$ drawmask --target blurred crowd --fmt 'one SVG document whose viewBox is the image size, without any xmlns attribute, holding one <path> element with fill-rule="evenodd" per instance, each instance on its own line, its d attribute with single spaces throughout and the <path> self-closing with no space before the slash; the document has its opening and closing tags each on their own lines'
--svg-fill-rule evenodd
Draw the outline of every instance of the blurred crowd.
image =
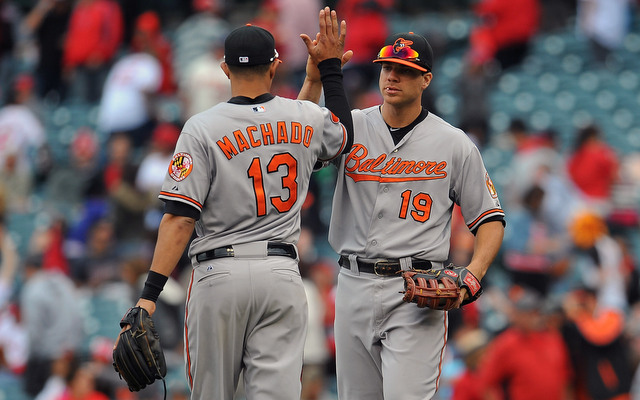
<svg viewBox="0 0 640 400">
<path fill-rule="evenodd" d="M 314 36 L 318 10 L 327 3 L 349 24 L 346 48 L 354 50 L 354 57 L 345 67 L 345 84 L 352 108 L 378 104 L 377 69 L 371 61 L 386 38 L 403 18 L 461 15 L 471 18 L 472 26 L 464 40 L 463 71 L 459 78 L 459 123 L 482 150 L 493 146 L 509 153 L 508 179 L 499 189 L 507 223 L 502 251 L 485 279 L 485 294 L 475 303 L 450 313 L 449 342 L 437 399 L 472 400 L 579 399 L 640 399 L 640 154 L 615 148 L 597 123 L 576 127 L 570 148 L 563 147 L 554 128 L 539 132 L 515 116 L 505 131 L 491 131 L 489 96 L 501 74 L 525 63 L 536 35 L 571 26 L 590 47 L 590 64 L 609 69 L 624 39 L 633 31 L 639 2 L 632 0 L 336 0 L 326 3 L 319 0 L 0 0 L 0 389 L 6 398 L 47 400 L 158 399 L 164 394 L 160 382 L 138 393 L 130 393 L 111 366 L 111 349 L 120 317 L 138 297 L 146 274 L 164 204 L 156 199 L 183 123 L 192 115 L 230 97 L 229 83 L 220 68 L 223 40 L 230 29 L 248 22 L 272 30 L 283 62 L 272 92 L 295 98 L 304 77 L 306 50 L 298 34 Z M 315 173 L 304 208 L 299 246 L 310 311 L 303 383 L 303 400 L 334 399 L 333 294 L 338 264 L 325 239 L 335 170 L 327 169 Z M 170 399 L 188 399 L 182 356 L 182 318 L 189 263 L 186 253 L 159 299 L 156 321 L 172 376 L 167 388 Z M 473 242 L 460 214 L 453 220 L 450 262 L 468 264 Z M 96 114 L 74 129 L 68 141 L 49 121 L 58 110 L 73 108 Z M 99 298 L 116 306 L 110 330 L 102 331 L 91 324 L 105 317 L 86 305 Z M 437 62 L 448 50 L 448 43 L 436 35 L 433 42 Z M 423 104 L 438 115 L 433 91 L 427 89 Z M 27 220 L 33 229 L 16 241 Z"/>
</svg>

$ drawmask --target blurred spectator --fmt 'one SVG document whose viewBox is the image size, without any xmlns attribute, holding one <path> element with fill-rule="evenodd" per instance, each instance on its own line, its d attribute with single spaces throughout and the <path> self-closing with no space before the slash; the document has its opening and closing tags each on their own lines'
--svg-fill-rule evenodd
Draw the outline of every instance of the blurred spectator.
<svg viewBox="0 0 640 400">
<path fill-rule="evenodd" d="M 631 20 L 633 0 L 577 0 L 577 11 L 576 20 L 578 33 L 582 35 L 589 42 L 593 58 L 599 64 L 604 65 L 608 60 L 610 54 L 622 45 L 624 39 L 629 31 L 631 24 Z"/>
<path fill-rule="evenodd" d="M 302 227 L 300 237 L 297 244 L 300 257 L 300 271 L 305 289 L 308 307 L 308 330 L 304 350 L 304 360 L 302 376 L 302 387 L 301 400 L 320 400 L 324 392 L 327 369 L 327 363 L 329 359 L 329 350 L 327 346 L 327 334 L 325 330 L 324 321 L 326 313 L 325 303 L 313 275 L 316 265 L 317 257 L 315 250 L 313 231 L 308 227 Z"/>
<path fill-rule="evenodd" d="M 630 399 L 630 388 L 633 374 L 630 343 L 624 337 L 625 315 L 623 310 L 601 301 L 603 297 L 600 288 L 606 285 L 607 274 L 600 274 L 601 280 L 598 287 L 587 287 L 573 291 L 566 296 L 563 303 L 563 308 L 568 319 L 564 334 L 570 350 L 575 374 L 575 391 L 577 400 L 589 400 L 593 399 L 614 400 Z"/>
<path fill-rule="evenodd" d="M 625 261 L 623 249 L 618 242 L 610 234 L 604 218 L 593 210 L 583 210 L 576 213 L 569 227 L 569 232 L 576 250 L 572 264 L 573 274 L 577 275 L 574 280 L 574 286 L 593 288 L 598 288 L 598 302 L 600 307 L 612 308 L 625 312 L 628 307 L 627 292 L 625 282 Z"/>
<path fill-rule="evenodd" d="M 337 3 L 338 18 L 347 20 L 348 32 L 345 42 L 345 50 L 353 50 L 354 54 L 350 61 L 346 64 L 343 72 L 345 77 L 345 88 L 352 108 L 364 108 L 359 105 L 363 104 L 372 85 L 377 90 L 378 67 L 372 63 L 372 55 L 377 54 L 384 44 L 385 40 L 390 33 L 390 24 L 389 17 L 394 4 L 394 0 L 344 0 Z"/>
<path fill-rule="evenodd" d="M 81 315 L 79 295 L 72 281 L 66 276 L 60 272 L 43 270 L 41 256 L 30 256 L 24 263 L 24 275 L 25 281 L 20 294 L 20 308 L 28 338 L 28 359 L 24 376 L 25 391 L 31 396 L 35 396 L 41 391 L 50 375 L 53 362 L 70 351 L 74 353 L 80 350 L 85 333 L 83 329 L 84 325 Z"/>
<path fill-rule="evenodd" d="M 0 101 L 6 94 L 4 89 L 10 86 L 10 80 L 14 71 L 14 49 L 16 46 L 16 39 L 15 24 L 19 19 L 19 14 L 16 7 L 10 1 L 4 0 L 0 0 Z"/>
<path fill-rule="evenodd" d="M 144 238 L 146 232 L 143 223 L 146 210 L 150 204 L 148 199 L 144 196 L 144 192 L 137 189 L 135 182 L 138 169 L 138 164 L 134 156 L 131 137 L 122 132 L 116 132 L 108 139 L 107 160 L 102 173 L 94 178 L 93 185 L 106 187 L 107 203 L 107 211 L 113 222 L 114 234 L 122 242 L 132 246 L 138 245 L 138 241 Z"/>
<path fill-rule="evenodd" d="M 119 131 L 126 132 L 130 137 L 135 148 L 142 148 L 147 144 L 155 122 L 155 109 L 154 96 L 158 93 L 162 80 L 162 67 L 158 59 L 146 51 L 135 52 L 122 56 L 112 67 L 105 82 L 99 110 L 97 127 L 100 132 L 109 135 Z"/>
<path fill-rule="evenodd" d="M 568 350 L 559 331 L 547 325 L 543 311 L 543 298 L 534 291 L 519 287 L 513 287 L 509 295 L 513 305 L 508 314 L 510 325 L 502 332 L 492 339 L 478 367 L 480 384 L 478 388 L 485 395 L 484 399 L 539 400 L 559 400 L 568 399 L 571 368 Z"/>
<path fill-rule="evenodd" d="M 90 362 L 81 362 L 72 364 L 65 379 L 66 387 L 62 394 L 54 400 L 109 400 L 109 397 L 104 393 L 96 389 L 96 366 Z"/>
<path fill-rule="evenodd" d="M 180 134 L 180 128 L 174 124 L 170 123 L 160 123 L 154 130 L 148 152 L 144 155 L 136 174 L 135 179 L 135 187 L 143 196 L 146 202 L 147 206 L 145 210 L 145 220 L 144 224 L 145 228 L 148 232 L 156 232 L 163 214 L 164 207 L 164 203 L 157 198 L 159 194 L 166 175 L 167 169 L 171 161 L 176 143 Z"/>
<path fill-rule="evenodd" d="M 106 218 L 95 221 L 92 225 L 88 233 L 88 237 L 85 246 L 77 249 L 73 254 L 69 254 L 69 261 L 71 276 L 79 287 L 81 286 L 96 290 L 103 285 L 111 281 L 119 280 L 120 276 L 120 265 L 121 259 L 118 250 L 116 237 L 114 235 L 114 225 L 109 219 Z"/>
<path fill-rule="evenodd" d="M 67 221 L 73 221 L 82 211 L 87 190 L 99 167 L 99 143 L 96 134 L 91 128 L 84 126 L 78 128 L 68 150 L 68 161 L 56 164 L 49 176 L 44 188 L 44 194 L 47 198 L 46 209 L 55 215 L 63 215 Z"/>
<path fill-rule="evenodd" d="M 191 0 L 194 13 L 182 21 L 176 29 L 174 33 L 173 50 L 173 63 L 175 75 L 178 82 L 182 82 L 188 79 L 186 71 L 190 63 L 198 57 L 210 50 L 213 43 L 223 43 L 225 37 L 230 30 L 230 26 L 226 20 L 222 18 L 223 9 L 219 0 Z"/>
<path fill-rule="evenodd" d="M 305 75 L 305 70 L 308 54 L 307 48 L 298 35 L 304 33 L 315 39 L 318 13 L 325 3 L 319 0 L 263 0 L 263 3 L 272 3 L 276 14 L 276 23 L 275 30 L 270 30 L 274 35 L 283 64 L 284 70 L 282 75 L 291 85 L 297 91 L 302 85 Z M 351 28 L 353 25 L 349 25 L 351 34 L 357 34 L 357 29 Z M 346 20 L 351 24 L 355 23 L 355 20 Z M 345 18 L 345 14 L 339 14 L 341 19 Z"/>
<path fill-rule="evenodd" d="M 0 374 L 6 373 L 17 378 L 24 372 L 27 359 L 27 335 L 19 320 L 18 308 L 12 299 L 15 295 L 16 279 L 16 273 L 19 267 L 20 259 L 16 246 L 4 222 L 4 217 L 0 217 L 0 224 L 0 338 Z"/>
<path fill-rule="evenodd" d="M 199 112 L 203 111 L 221 102 L 225 102 L 231 98 L 231 92 L 228 78 L 220 66 L 221 62 L 224 61 L 224 51 L 223 42 L 219 41 L 214 41 L 204 53 L 193 60 L 186 68 L 183 80 L 179 82 L 179 97 L 182 105 L 181 116 L 182 122 Z"/>
<path fill-rule="evenodd" d="M 547 295 L 553 282 L 565 273 L 569 263 L 568 254 L 570 244 L 567 240 L 563 240 L 562 232 L 557 232 L 544 220 L 541 209 L 545 193 L 541 186 L 533 185 L 523 196 L 521 206 L 510 210 L 509 223 L 505 229 L 505 235 L 502 248 L 504 253 L 504 263 L 513 283 L 535 289 L 540 295 Z"/>
<path fill-rule="evenodd" d="M 134 28 L 132 42 L 132 50 L 135 52 L 145 52 L 151 54 L 159 61 L 162 68 L 162 78 L 159 90 L 159 93 L 165 95 L 173 95 L 176 91 L 176 83 L 173 71 L 173 60 L 171 43 L 163 33 L 160 19 L 157 13 L 153 11 L 147 11 L 138 16 Z"/>
<path fill-rule="evenodd" d="M 99 101 L 104 82 L 121 44 L 123 36 L 123 21 L 120 6 L 115 0 L 78 0 L 73 8 L 64 45 L 63 58 L 63 70 L 67 83 L 71 85 L 71 95 L 77 100 L 95 103 Z"/>
<path fill-rule="evenodd" d="M 58 400 L 62 396 L 66 389 L 66 380 L 69 373 L 74 364 L 78 362 L 75 355 L 69 351 L 53 361 L 51 367 L 51 372 L 42 390 L 37 395 L 34 400 Z"/>
<path fill-rule="evenodd" d="M 7 104 L 0 108 L 0 174 L 2 178 L 2 185 L 6 187 L 7 205 L 12 212 L 23 213 L 27 211 L 29 204 L 28 199 L 33 189 L 36 153 L 38 149 L 44 145 L 46 141 L 44 127 L 41 121 L 29 106 L 29 89 L 24 85 L 30 85 L 29 77 L 25 75 L 20 75 L 13 84 L 8 99 Z"/>
<path fill-rule="evenodd" d="M 569 177 L 579 190 L 584 200 L 588 205 L 597 209 L 604 215 L 610 212 L 612 188 L 619 178 L 619 160 L 615 150 L 604 140 L 601 129 L 595 125 L 591 125 L 579 130 L 575 140 L 574 147 L 567 161 L 567 169 Z"/>
<path fill-rule="evenodd" d="M 483 329 L 473 329 L 461 332 L 453 338 L 453 348 L 464 362 L 464 371 L 452 382 L 452 395 L 450 400 L 484 400 L 484 395 L 481 390 L 482 386 L 479 376 L 479 365 L 485 354 L 486 348 L 490 341 L 489 335 Z"/>
<path fill-rule="evenodd" d="M 474 5 L 474 11 L 480 22 L 472 29 L 470 36 L 470 48 L 467 56 L 470 63 L 478 66 L 493 62 L 502 70 L 520 64 L 529 51 L 530 43 L 538 29 L 540 12 L 539 0 L 482 0 Z"/>
<path fill-rule="evenodd" d="M 27 30 L 36 38 L 38 53 L 38 58 L 36 70 L 37 82 L 37 91 L 40 97 L 49 98 L 54 103 L 64 99 L 66 94 L 66 89 L 63 83 L 62 68 L 64 38 L 67 32 L 71 14 L 72 0 L 39 0 L 26 16 L 23 22 Z"/>
</svg>

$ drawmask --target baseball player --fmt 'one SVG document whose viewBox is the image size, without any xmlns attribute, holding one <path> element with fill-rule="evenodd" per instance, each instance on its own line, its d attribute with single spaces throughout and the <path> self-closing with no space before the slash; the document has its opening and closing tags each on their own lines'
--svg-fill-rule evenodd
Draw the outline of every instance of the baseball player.
<svg viewBox="0 0 640 400">
<path fill-rule="evenodd" d="M 186 372 L 192 399 L 232 399 L 242 371 L 247 399 L 298 400 L 301 389 L 300 379 L 307 324 L 307 306 L 304 288 L 298 269 L 297 241 L 300 231 L 300 213 L 315 162 L 334 159 L 351 148 L 352 126 L 350 111 L 342 85 L 341 62 L 346 31 L 345 23 L 338 24 L 336 13 L 327 7 L 319 12 L 320 32 L 313 41 L 304 37 L 310 56 L 320 71 L 327 109 L 310 102 L 282 98 L 269 93 L 279 61 L 272 34 L 260 27 L 248 25 L 233 30 L 225 40 L 225 60 L 221 65 L 231 84 L 232 98 L 190 118 L 184 125 L 159 196 L 165 203 L 165 213 L 161 222 L 151 267 L 138 305 L 153 314 L 157 297 L 190 240 L 194 228 L 197 235 L 189 248 L 193 269 L 188 289 L 185 313 L 185 346 Z"/>
<path fill-rule="evenodd" d="M 453 205 L 460 205 L 465 222 L 475 237 L 475 251 L 467 268 L 479 281 L 484 277 L 501 244 L 504 230 L 504 213 L 479 151 L 465 133 L 422 107 L 421 96 L 432 80 L 433 51 L 424 36 L 410 32 L 390 35 L 374 61 L 381 64 L 379 85 L 384 104 L 361 110 L 353 110 L 354 143 L 350 152 L 342 156 L 337 164 L 339 172 L 334 195 L 329 235 L 330 244 L 340 256 L 336 300 L 335 332 L 338 393 L 340 399 L 378 400 L 416 400 L 431 399 L 437 391 L 447 336 L 447 312 L 417 307 L 402 301 L 403 281 L 399 273 L 403 270 L 441 268 L 448 258 Z M 467 289 L 462 289 L 456 307 L 468 297 Z"/>
</svg>

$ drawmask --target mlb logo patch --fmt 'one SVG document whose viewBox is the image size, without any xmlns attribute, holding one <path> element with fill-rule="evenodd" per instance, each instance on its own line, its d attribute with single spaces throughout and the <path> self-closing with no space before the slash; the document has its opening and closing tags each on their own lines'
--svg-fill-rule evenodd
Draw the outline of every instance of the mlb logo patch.
<svg viewBox="0 0 640 400">
<path fill-rule="evenodd" d="M 263 106 L 257 106 L 252 108 L 253 111 L 258 113 L 262 113 L 266 111 L 266 108 Z"/>
<path fill-rule="evenodd" d="M 241 56 L 243 57 L 239 57 L 239 62 L 242 63 L 248 63 L 249 61 L 249 57 L 245 56 Z"/>
</svg>

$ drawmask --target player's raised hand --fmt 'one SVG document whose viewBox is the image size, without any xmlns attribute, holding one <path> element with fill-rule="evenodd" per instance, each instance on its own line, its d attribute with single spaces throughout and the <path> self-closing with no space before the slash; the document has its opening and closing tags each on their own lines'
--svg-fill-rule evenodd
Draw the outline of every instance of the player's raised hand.
<svg viewBox="0 0 640 400">
<path fill-rule="evenodd" d="M 316 64 L 326 59 L 333 58 L 337 58 L 341 59 L 343 64 L 351 58 L 352 52 L 344 53 L 344 46 L 346 34 L 346 21 L 338 22 L 337 14 L 335 10 L 330 10 L 329 6 L 319 11 L 319 31 L 314 41 L 306 34 L 300 35 L 308 50 L 311 62 Z"/>
</svg>

